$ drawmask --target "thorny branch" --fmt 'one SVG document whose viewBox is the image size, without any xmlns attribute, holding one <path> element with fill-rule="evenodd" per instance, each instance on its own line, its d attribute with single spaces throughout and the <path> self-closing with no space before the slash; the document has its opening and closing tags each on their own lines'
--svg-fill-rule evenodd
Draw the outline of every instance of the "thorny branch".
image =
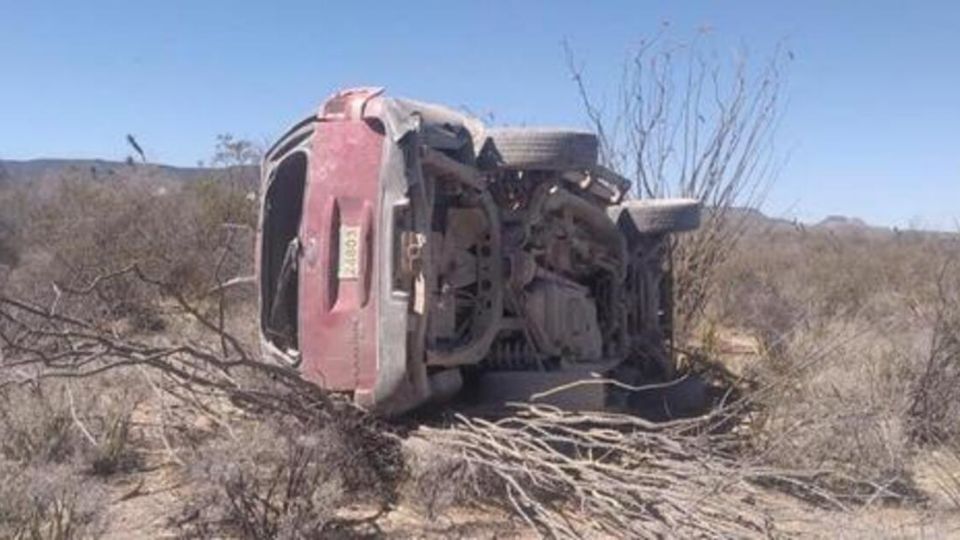
<svg viewBox="0 0 960 540">
<path fill-rule="evenodd" d="M 46 307 L 0 293 L 0 387 L 55 378 L 70 379 L 92 377 L 121 367 L 140 366 L 158 370 L 176 384 L 170 394 L 182 396 L 199 392 L 217 393 L 228 397 L 236 404 L 254 408 L 264 408 L 302 416 L 320 413 L 329 408 L 329 398 L 316 387 L 300 378 L 298 373 L 286 367 L 260 361 L 250 354 L 239 340 L 224 329 L 221 305 L 217 320 L 211 320 L 175 289 L 153 278 L 135 264 L 95 279 L 87 286 L 77 288 L 59 287 L 59 293 L 52 306 Z M 94 294 L 97 288 L 110 280 L 130 276 L 157 290 L 174 301 L 179 310 L 192 319 L 218 340 L 219 347 L 186 339 L 153 341 L 133 336 L 118 336 L 103 325 L 55 310 L 64 295 L 76 297 Z M 286 392 L 276 392 L 277 386 Z"/>
</svg>

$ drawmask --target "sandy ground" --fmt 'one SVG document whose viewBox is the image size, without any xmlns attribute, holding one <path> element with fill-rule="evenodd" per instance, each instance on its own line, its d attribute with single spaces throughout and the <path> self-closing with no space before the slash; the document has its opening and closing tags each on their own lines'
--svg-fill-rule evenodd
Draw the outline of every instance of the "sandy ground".
<svg viewBox="0 0 960 540">
<path fill-rule="evenodd" d="M 349 507 L 339 512 L 339 517 L 355 523 L 348 532 L 330 535 L 335 538 L 418 538 L 435 540 L 456 538 L 495 539 L 530 539 L 539 537 L 512 516 L 494 509 L 455 508 L 443 514 L 429 518 L 402 504 L 388 513 L 380 514 L 375 508 Z M 180 518 L 180 505 L 190 491 L 190 485 L 184 482 L 177 466 L 165 465 L 120 477 L 111 484 L 112 502 L 106 513 L 107 530 L 102 539 L 107 540 L 149 539 L 177 538 L 178 530 L 175 522 Z"/>
<path fill-rule="evenodd" d="M 772 494 L 766 503 L 774 509 L 773 537 L 870 539 L 885 538 L 951 539 L 960 537 L 960 512 L 935 505 L 917 508 L 875 507 L 845 513 L 814 508 L 782 495 Z M 462 508 L 454 508 L 442 515 L 428 518 L 405 506 L 401 506 L 388 513 L 379 516 L 373 508 L 348 508 L 341 513 L 343 517 L 363 523 L 341 537 L 445 539 L 449 538 L 514 539 L 538 538 L 537 534 L 514 517 L 499 511 Z M 171 521 L 177 517 L 180 500 L 190 487 L 177 482 L 176 468 L 168 466 L 127 476 L 113 486 L 118 497 L 108 510 L 109 529 L 104 537 L 109 540 L 122 540 L 134 538 L 175 538 L 177 531 Z"/>
</svg>

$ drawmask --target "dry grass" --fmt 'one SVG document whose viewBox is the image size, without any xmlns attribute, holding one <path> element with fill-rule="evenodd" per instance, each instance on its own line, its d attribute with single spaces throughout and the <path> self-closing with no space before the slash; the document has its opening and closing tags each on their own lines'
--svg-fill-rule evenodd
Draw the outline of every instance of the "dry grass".
<svg viewBox="0 0 960 540">
<path fill-rule="evenodd" d="M 285 417 L 270 417 L 256 423 L 240 424 L 231 436 L 218 437 L 201 447 L 190 459 L 189 472 L 198 487 L 183 509 L 178 524 L 182 537 L 236 537 L 261 539 L 284 538 L 318 538 L 347 531 L 360 524 L 344 518 L 337 512 L 349 504 L 360 502 L 375 509 L 385 510 L 395 499 L 395 490 L 403 465 L 397 450 L 363 436 L 363 431 L 348 423 L 338 421 L 309 426 Z"/>
<path fill-rule="evenodd" d="M 18 540 L 66 540 L 96 537 L 103 531 L 106 525 L 102 519 L 103 505 L 107 503 L 103 486 L 98 482 L 77 473 L 75 469 L 67 465 L 40 465 L 24 466 L 16 462 L 0 461 L 0 475 L 4 480 L 0 485 L 0 536 Z"/>
<path fill-rule="evenodd" d="M 134 406 L 130 393 L 138 390 L 137 386 L 119 376 L 114 386 L 100 380 L 77 383 L 58 382 L 0 389 L 0 475 L 4 480 L 0 485 L 0 536 L 5 538 L 60 539 L 95 537 L 105 526 L 103 514 L 106 497 L 105 481 L 112 476 L 131 472 L 140 465 L 141 459 L 132 436 L 130 414 Z"/>
<path fill-rule="evenodd" d="M 130 167 L 99 181 L 80 181 L 67 177 L 58 182 L 18 186 L 15 192 L 0 200 L 0 213 L 15 216 L 16 224 L 15 265 L 8 265 L 3 289 L 41 302 L 53 302 L 60 289 L 86 286 L 97 277 L 121 270 L 135 263 L 175 291 L 195 300 L 204 296 L 217 281 L 252 273 L 252 238 L 256 208 L 244 186 L 214 179 L 178 184 L 157 176 L 149 166 Z M 95 309 L 99 318 L 116 323 L 121 321 L 133 331 L 162 331 L 162 308 L 136 278 L 118 278 L 98 288 L 96 299 L 71 307 L 88 315 Z"/>
<path fill-rule="evenodd" d="M 232 177 L 229 170 L 206 181 L 180 185 L 159 177 L 157 168 L 145 165 L 125 168 L 95 181 L 80 181 L 70 175 L 33 184 L 7 186 L 0 195 L 0 297 L 25 299 L 18 309 L 5 302 L 0 317 L 0 462 L 5 480 L 0 498 L 0 537 L 58 539 L 96 537 L 105 516 L 102 497 L 114 477 L 138 473 L 143 456 L 166 444 L 196 444 L 194 424 L 198 415 L 166 419 L 182 425 L 142 426 L 131 418 L 139 403 L 156 396 L 169 381 L 162 376 L 149 385 L 141 372 L 131 368 L 112 369 L 96 377 L 84 377 L 80 365 L 96 370 L 111 364 L 105 349 L 91 355 L 88 347 L 107 343 L 132 345 L 141 351 L 162 349 L 171 336 L 187 343 L 217 339 L 203 324 L 183 325 L 191 319 L 177 300 L 197 300 L 203 320 L 218 320 L 218 309 L 225 306 L 235 313 L 249 313 L 251 290 L 231 289 L 220 303 L 207 291 L 220 280 L 253 271 L 250 251 L 255 202 L 248 197 L 249 186 Z M 148 268 L 156 284 L 146 283 L 130 272 L 118 272 L 134 264 Z M 238 327 L 245 336 L 253 325 L 245 321 Z M 235 318 L 218 323 L 234 329 Z M 66 320 L 83 321 L 79 324 L 63 326 Z M 64 360 L 56 365 L 50 354 Z M 136 337 L 136 344 L 123 340 Z"/>
<path fill-rule="evenodd" d="M 766 389 L 750 397 L 757 403 L 751 425 L 755 440 L 772 464 L 834 470 L 855 481 L 846 486 L 853 494 L 901 499 L 917 497 L 912 476 L 917 454 L 928 445 L 955 444 L 960 416 L 957 344 L 958 281 L 954 263 L 960 251 L 957 236 L 860 230 L 791 229 L 778 225 L 774 231 L 756 231 L 747 237 L 725 270 L 727 287 L 711 307 L 711 315 L 719 324 L 749 329 L 762 345 L 763 357 L 750 374 L 757 387 Z"/>
</svg>

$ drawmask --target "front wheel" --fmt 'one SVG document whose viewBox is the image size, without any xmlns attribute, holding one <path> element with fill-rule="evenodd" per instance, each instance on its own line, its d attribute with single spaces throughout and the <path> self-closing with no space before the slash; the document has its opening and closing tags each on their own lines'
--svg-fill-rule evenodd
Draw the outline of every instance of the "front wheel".
<svg viewBox="0 0 960 540">
<path fill-rule="evenodd" d="M 636 233 L 643 235 L 665 234 L 692 231 L 699 227 L 701 219 L 701 202 L 695 199 L 652 199 L 626 200 L 609 210 L 616 215 L 616 220 L 622 220 L 625 214 Z"/>
</svg>

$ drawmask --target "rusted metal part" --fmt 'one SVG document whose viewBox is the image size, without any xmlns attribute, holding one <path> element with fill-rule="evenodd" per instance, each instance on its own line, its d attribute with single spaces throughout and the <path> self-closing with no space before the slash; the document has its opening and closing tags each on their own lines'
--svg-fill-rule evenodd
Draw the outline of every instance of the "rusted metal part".
<svg viewBox="0 0 960 540">
<path fill-rule="evenodd" d="M 615 270 L 621 280 L 625 272 L 626 256 L 626 248 L 625 239 L 617 227 L 606 214 L 605 208 L 595 205 L 556 185 L 543 184 L 534 191 L 524 225 L 524 234 L 529 237 L 533 226 L 543 222 L 549 213 L 561 210 L 568 212 L 586 226 L 595 238 L 598 245 L 611 252 L 615 262 Z"/>
<path fill-rule="evenodd" d="M 591 171 L 591 177 L 601 181 L 610 186 L 617 192 L 610 200 L 612 204 L 619 204 L 629 192 L 632 184 L 632 182 L 601 164 L 597 164 Z"/>
<path fill-rule="evenodd" d="M 575 185 L 582 190 L 596 197 L 605 204 L 619 204 L 629 192 L 632 183 L 620 175 L 601 165 L 597 164 L 590 169 L 582 171 L 578 170 L 566 171 L 561 175 L 565 180 Z"/>
<path fill-rule="evenodd" d="M 428 147 L 421 147 L 421 158 L 423 162 L 425 170 L 436 175 L 440 179 L 450 178 L 460 182 L 474 189 L 481 191 L 485 189 L 487 184 L 485 175 L 481 173 L 476 169 L 458 162 L 450 158 L 438 151 Z"/>
<path fill-rule="evenodd" d="M 427 350 L 427 363 L 431 365 L 444 366 L 458 366 L 476 364 L 486 355 L 499 330 L 499 324 L 503 314 L 503 295 L 502 278 L 503 274 L 501 236 L 498 208 L 488 192 L 483 192 L 480 196 L 480 201 L 488 222 L 492 224 L 487 232 L 485 241 L 479 246 L 479 250 L 488 254 L 477 263 L 479 288 L 485 293 L 475 320 L 471 322 L 471 336 L 466 343 L 449 348 L 435 348 Z"/>
<path fill-rule="evenodd" d="M 365 107 L 375 98 L 385 93 L 383 87 L 358 87 L 344 90 L 336 93 L 325 101 L 321 108 L 319 116 L 326 120 L 357 120 L 363 118 Z"/>
</svg>

